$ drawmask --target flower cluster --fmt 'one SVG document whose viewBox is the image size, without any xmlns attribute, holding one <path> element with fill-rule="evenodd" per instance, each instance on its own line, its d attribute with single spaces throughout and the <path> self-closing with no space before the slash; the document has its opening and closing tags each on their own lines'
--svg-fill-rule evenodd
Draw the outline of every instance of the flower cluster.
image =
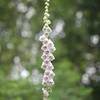
<svg viewBox="0 0 100 100">
<path fill-rule="evenodd" d="M 43 52 L 43 55 L 41 57 L 43 60 L 42 66 L 41 67 L 44 71 L 43 80 L 42 81 L 42 85 L 45 87 L 42 89 L 43 91 L 44 96 L 48 96 L 49 94 L 49 90 L 54 84 L 54 83 L 53 79 L 55 75 L 53 71 L 54 67 L 52 64 L 52 62 L 55 58 L 52 53 L 57 49 L 55 48 L 53 43 L 44 33 L 40 38 L 39 40 L 43 43 L 41 44 L 43 44 L 41 48 Z"/>
</svg>

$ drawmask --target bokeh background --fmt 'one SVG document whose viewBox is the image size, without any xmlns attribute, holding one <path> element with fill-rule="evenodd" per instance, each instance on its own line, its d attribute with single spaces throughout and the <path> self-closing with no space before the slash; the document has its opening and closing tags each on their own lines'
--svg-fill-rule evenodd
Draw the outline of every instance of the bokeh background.
<svg viewBox="0 0 100 100">
<path fill-rule="evenodd" d="M 53 63 L 54 63 L 56 76 L 55 79 L 55 86 L 53 87 L 53 91 L 50 96 L 49 100 L 100 100 L 100 42 L 100 0 L 51 0 L 50 6 L 50 10 L 52 23 L 51 28 L 52 26 L 53 31 L 50 36 L 54 42 L 57 49 L 54 55 L 55 55 L 56 59 Z M 43 25 L 42 20 L 44 8 L 44 0 L 0 0 L 0 100 L 42 100 L 41 82 L 41 78 L 43 73 L 42 69 L 40 68 L 42 61 L 40 57 L 42 53 L 41 50 L 41 44 L 38 39 L 41 34 L 42 34 L 41 30 Z"/>
</svg>

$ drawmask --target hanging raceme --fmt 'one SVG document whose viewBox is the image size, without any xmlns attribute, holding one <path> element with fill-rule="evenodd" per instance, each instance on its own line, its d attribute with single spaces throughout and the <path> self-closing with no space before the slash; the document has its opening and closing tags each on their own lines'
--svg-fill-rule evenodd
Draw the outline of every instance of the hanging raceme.
<svg viewBox="0 0 100 100">
<path fill-rule="evenodd" d="M 53 81 L 55 74 L 53 71 L 54 67 L 52 63 L 52 62 L 55 58 L 53 55 L 53 53 L 56 49 L 54 45 L 54 44 L 49 37 L 49 35 L 52 31 L 52 29 L 50 27 L 51 22 L 49 18 L 50 17 L 49 10 L 49 4 L 50 0 L 46 0 L 45 3 L 45 10 L 43 19 L 44 25 L 42 31 L 43 31 L 43 35 L 42 36 L 41 35 L 39 39 L 42 43 L 42 47 L 41 48 L 43 52 L 43 55 L 41 57 L 43 60 L 42 66 L 41 67 L 44 71 L 44 73 L 42 81 L 43 89 L 42 87 L 43 95 L 43 100 L 48 100 L 49 93 L 51 92 L 51 89 L 54 84 L 54 79 Z"/>
</svg>

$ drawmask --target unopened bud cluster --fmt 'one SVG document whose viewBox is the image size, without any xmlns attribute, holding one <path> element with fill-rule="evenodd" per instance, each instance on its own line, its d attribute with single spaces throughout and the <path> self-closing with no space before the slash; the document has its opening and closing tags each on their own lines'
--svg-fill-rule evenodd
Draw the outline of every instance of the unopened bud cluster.
<svg viewBox="0 0 100 100">
<path fill-rule="evenodd" d="M 43 29 L 44 34 L 48 36 L 50 32 L 51 33 L 52 32 L 51 28 L 48 26 L 52 23 L 51 22 L 49 19 L 50 15 L 49 12 L 48 8 L 49 10 L 49 1 L 51 0 L 46 0 L 45 5 L 45 10 L 43 19 L 44 25 L 42 31 Z"/>
<path fill-rule="evenodd" d="M 43 88 L 42 89 L 44 96 L 44 97 L 48 97 L 49 95 L 50 90 L 51 92 L 51 88 L 54 84 L 54 80 L 53 80 L 55 75 L 53 71 L 54 67 L 52 63 L 52 62 L 55 58 L 53 55 L 53 53 L 56 49 L 53 42 L 52 42 L 50 38 L 49 40 L 49 35 L 52 31 L 49 25 L 51 24 L 51 20 L 50 22 L 49 17 L 50 16 L 48 11 L 49 3 L 50 0 L 46 0 L 45 5 L 45 11 L 43 20 L 44 22 L 43 30 L 43 34 L 42 37 L 41 35 L 39 39 L 42 43 L 42 47 L 41 48 L 43 52 L 43 55 L 41 57 L 43 60 L 41 68 L 44 70 L 44 73 L 42 81 Z"/>
</svg>

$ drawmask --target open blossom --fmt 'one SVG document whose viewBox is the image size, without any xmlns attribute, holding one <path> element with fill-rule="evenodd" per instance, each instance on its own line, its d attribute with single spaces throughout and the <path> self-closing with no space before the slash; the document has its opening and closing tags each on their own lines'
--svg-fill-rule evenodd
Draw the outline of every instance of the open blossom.
<svg viewBox="0 0 100 100">
<path fill-rule="evenodd" d="M 50 61 L 47 65 L 44 61 L 41 66 L 42 69 L 45 70 L 53 70 L 54 68 L 53 64 L 51 62 Z"/>
<path fill-rule="evenodd" d="M 51 40 L 46 38 L 46 36 L 42 35 L 39 40 L 43 42 L 43 46 L 40 48 L 44 51 L 48 51 L 51 52 L 51 53 L 55 51 L 56 49 L 54 46 L 54 44 Z"/>
<path fill-rule="evenodd" d="M 51 61 L 53 61 L 55 58 L 52 53 L 50 55 L 49 53 L 49 58 L 47 58 Z"/>
<path fill-rule="evenodd" d="M 45 75 L 44 73 L 42 84 L 48 86 L 52 87 L 50 86 L 54 85 L 54 82 L 52 77 L 48 75 Z"/>
<path fill-rule="evenodd" d="M 44 52 L 42 56 L 40 57 L 44 60 L 48 60 L 53 61 L 55 58 L 52 53 L 50 53 Z"/>
<path fill-rule="evenodd" d="M 55 74 L 51 69 L 51 71 L 47 70 L 43 73 L 46 75 L 50 77 L 51 78 L 52 78 L 56 75 Z"/>
<path fill-rule="evenodd" d="M 40 36 L 39 40 L 42 42 L 46 40 L 47 39 L 45 35 L 41 35 L 43 36 Z"/>
</svg>

